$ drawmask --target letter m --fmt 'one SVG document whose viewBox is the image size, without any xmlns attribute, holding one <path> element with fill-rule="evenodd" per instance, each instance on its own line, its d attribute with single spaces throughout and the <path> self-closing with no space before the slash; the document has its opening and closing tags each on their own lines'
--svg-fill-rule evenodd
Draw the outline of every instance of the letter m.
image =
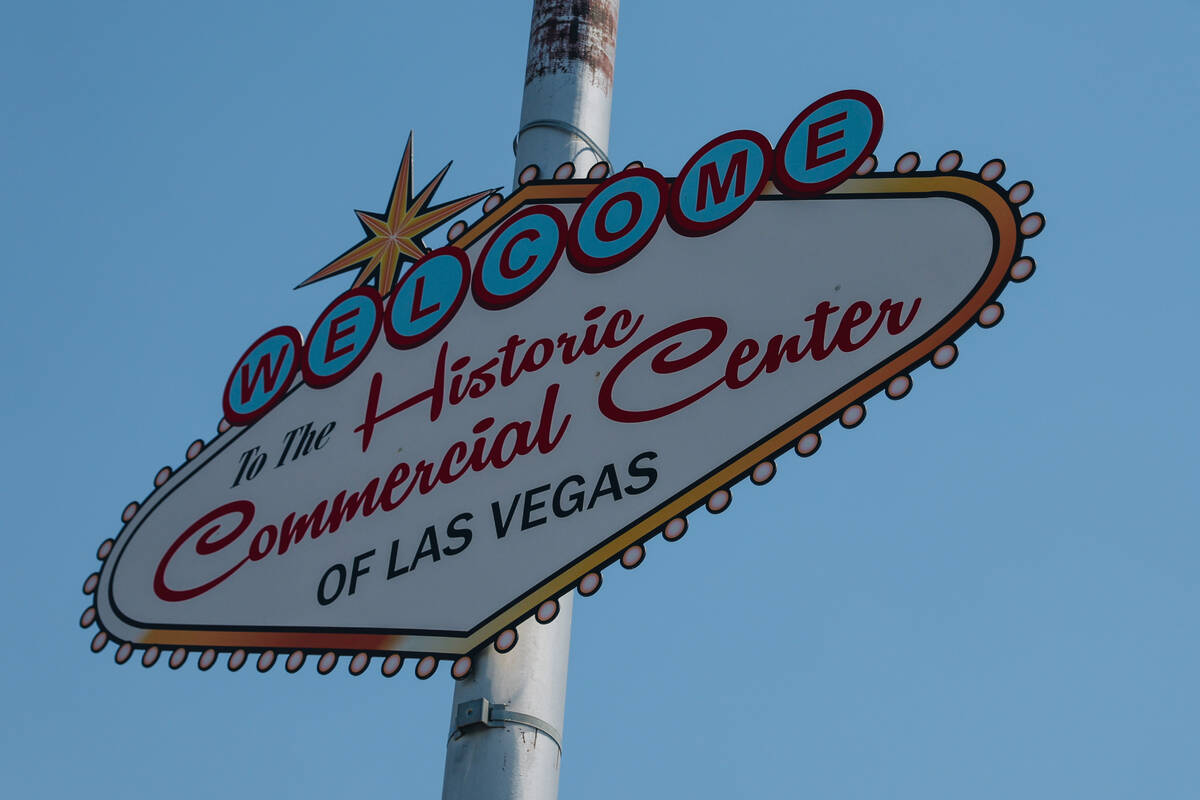
<svg viewBox="0 0 1200 800">
<path fill-rule="evenodd" d="M 716 163 L 704 163 L 700 168 L 696 211 L 702 211 L 707 207 L 710 194 L 714 204 L 724 203 L 729 196 L 730 190 L 736 180 L 735 198 L 743 195 L 746 190 L 746 183 L 748 152 L 743 149 L 735 153 L 730 159 L 729 166 L 724 175 L 719 178 Z"/>
</svg>

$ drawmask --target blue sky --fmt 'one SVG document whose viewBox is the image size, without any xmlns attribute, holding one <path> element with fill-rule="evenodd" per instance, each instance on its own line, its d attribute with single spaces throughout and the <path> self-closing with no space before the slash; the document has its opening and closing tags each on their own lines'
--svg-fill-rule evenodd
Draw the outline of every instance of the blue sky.
<svg viewBox="0 0 1200 800">
<path fill-rule="evenodd" d="M 1197 491 L 1195 404 L 1195 168 L 1200 11 L 1194 3 L 1062 4 L 663 2 L 624 7 L 619 26 L 611 154 L 673 174 L 697 147 L 727 129 L 756 128 L 774 140 L 796 113 L 829 90 L 861 87 L 879 98 L 887 120 L 877 153 L 885 166 L 910 149 L 930 162 L 955 147 L 973 168 L 998 155 L 1009 167 L 1004 182 L 1031 179 L 1048 228 L 1027 247 L 1040 265 L 1034 279 L 1006 290 L 1004 322 L 963 336 L 955 366 L 917 371 L 904 401 L 872 400 L 864 426 L 829 430 L 816 458 L 783 458 L 772 484 L 737 487 L 732 508 L 718 518 L 699 514 L 680 543 L 651 542 L 638 570 L 607 572 L 603 591 L 576 604 L 561 790 L 562 798 L 800 796 L 849 798 L 1194 797 L 1200 789 Z M 0 333 L 7 345 L 3 402 L 6 644 L 0 666 L 5 721 L 0 763 L 13 796 L 235 796 L 256 793 L 438 796 L 452 689 L 447 669 L 432 678 L 332 675 L 148 669 L 92 654 L 76 621 L 87 603 L 79 588 L 128 500 L 144 496 L 158 467 L 179 462 L 189 441 L 212 436 L 229 367 L 256 336 L 279 323 L 307 329 L 335 289 L 290 289 L 361 236 L 352 208 L 382 209 L 410 129 L 419 183 L 452 158 L 444 199 L 510 182 L 528 28 L 529 3 L 140 4 L 31 3 L 9 9 L 0 36 L 0 236 L 7 249 Z"/>
</svg>

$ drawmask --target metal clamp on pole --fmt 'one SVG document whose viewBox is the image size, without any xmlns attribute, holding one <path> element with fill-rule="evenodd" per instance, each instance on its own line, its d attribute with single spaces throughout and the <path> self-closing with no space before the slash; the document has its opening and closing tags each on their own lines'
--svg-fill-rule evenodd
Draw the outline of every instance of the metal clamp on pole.
<svg viewBox="0 0 1200 800">
<path fill-rule="evenodd" d="M 461 737 L 466 729 L 476 725 L 483 725 L 489 727 L 504 727 L 504 723 L 515 723 L 530 727 L 548 736 L 562 752 L 561 734 L 553 725 L 535 716 L 507 710 L 505 704 L 493 704 L 484 697 L 457 704 L 455 712 L 455 729 L 451 735 L 451 740 Z"/>
<path fill-rule="evenodd" d="M 542 127 L 556 129 L 569 133 L 583 141 L 587 147 L 595 153 L 599 160 L 611 164 L 612 163 L 604 149 L 579 127 L 563 121 L 551 119 L 535 119 L 522 126 L 514 137 L 513 142 L 514 156 L 517 152 L 518 144 L 521 134 L 533 128 Z"/>
</svg>

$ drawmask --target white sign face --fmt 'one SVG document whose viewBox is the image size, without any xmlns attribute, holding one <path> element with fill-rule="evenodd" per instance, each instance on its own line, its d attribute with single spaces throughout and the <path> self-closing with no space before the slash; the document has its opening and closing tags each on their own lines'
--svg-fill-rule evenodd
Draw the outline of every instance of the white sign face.
<svg viewBox="0 0 1200 800">
<path fill-rule="evenodd" d="M 930 359 L 942 367 L 954 358 L 950 341 L 969 326 L 999 321 L 998 293 L 1010 277 L 1023 237 L 1037 232 L 992 180 L 956 170 L 843 178 L 821 195 L 780 194 L 798 170 L 781 179 L 791 128 L 775 149 L 741 131 L 713 141 L 672 181 L 639 166 L 604 180 L 531 182 L 445 247 L 418 259 L 382 299 L 374 287 L 357 288 L 336 299 L 303 340 L 292 329 L 275 329 L 248 350 L 226 386 L 226 417 L 238 423 L 207 444 L 134 508 L 94 584 L 99 618 L 108 636 L 143 647 L 461 656 L 495 640 L 529 615 L 550 618 L 563 591 L 595 592 L 602 568 L 617 561 L 636 565 L 648 537 L 681 535 L 690 510 L 723 510 L 738 479 L 769 480 L 774 458 L 789 449 L 811 454 L 820 427 L 837 418 L 850 427 L 862 419 L 864 399 L 878 391 L 904 395 L 911 370 Z M 869 172 L 868 153 L 847 149 L 841 171 Z M 830 132 L 820 119 L 807 144 Z"/>
</svg>

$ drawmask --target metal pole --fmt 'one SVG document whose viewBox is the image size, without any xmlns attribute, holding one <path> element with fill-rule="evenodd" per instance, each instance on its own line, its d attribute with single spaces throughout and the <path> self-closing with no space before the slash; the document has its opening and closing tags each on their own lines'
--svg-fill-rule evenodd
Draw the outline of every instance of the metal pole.
<svg viewBox="0 0 1200 800">
<path fill-rule="evenodd" d="M 517 647 L 502 655 L 487 647 L 476 656 L 471 674 L 455 685 L 450 735 L 444 771 L 443 800 L 553 800 L 557 798 L 573 599 L 573 592 L 559 598 L 560 610 L 554 621 L 544 626 L 531 619 L 519 626 Z M 520 126 L 515 146 L 517 176 L 528 165 L 537 165 L 542 176 L 549 178 L 562 163 L 573 162 L 576 177 L 583 177 L 597 161 L 607 160 L 613 71 L 619 0 L 534 0 Z"/>
</svg>

